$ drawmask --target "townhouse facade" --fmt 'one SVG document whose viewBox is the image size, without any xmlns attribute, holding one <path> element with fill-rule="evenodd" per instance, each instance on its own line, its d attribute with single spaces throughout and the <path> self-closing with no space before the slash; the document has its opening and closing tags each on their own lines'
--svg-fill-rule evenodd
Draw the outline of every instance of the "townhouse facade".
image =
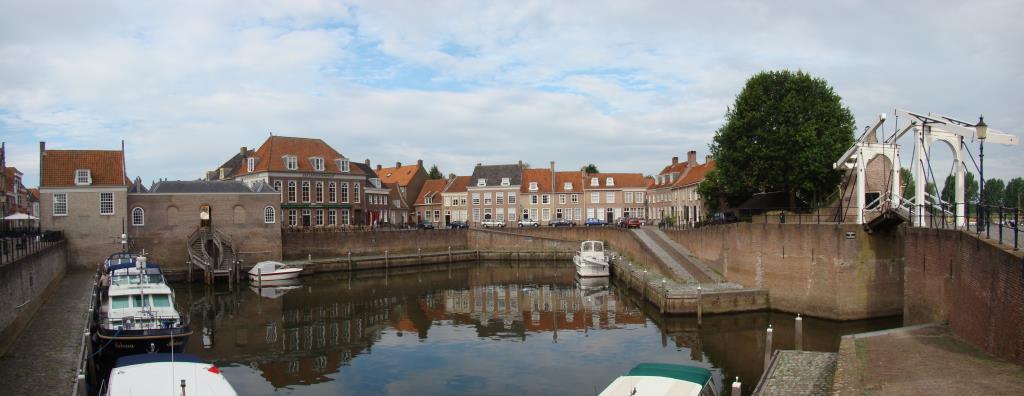
<svg viewBox="0 0 1024 396">
<path fill-rule="evenodd" d="M 363 163 L 353 163 L 353 166 L 359 167 L 366 177 L 366 182 L 364 186 L 364 194 L 365 220 L 362 224 L 372 226 L 377 224 L 390 215 L 391 209 L 389 199 L 390 189 L 384 184 L 370 165 L 370 160 L 366 159 Z"/>
<path fill-rule="evenodd" d="M 469 202 L 470 222 L 475 225 L 480 225 L 483 220 L 494 220 L 509 225 L 514 224 L 517 218 L 523 166 L 520 161 L 518 164 L 493 165 L 477 164 L 469 180 L 467 191 Z"/>
<path fill-rule="evenodd" d="M 401 162 L 397 162 L 395 167 L 382 167 L 379 163 L 376 169 L 376 174 L 384 183 L 396 185 L 398 189 L 405 208 L 409 211 L 402 222 L 405 223 L 413 223 L 416 219 L 413 212 L 416 200 L 420 196 L 420 191 L 424 183 L 429 178 L 425 169 L 424 169 L 422 160 L 417 160 L 416 165 L 407 165 L 403 166 Z"/>
<path fill-rule="evenodd" d="M 31 214 L 32 208 L 31 194 L 28 189 L 24 186 L 22 181 L 23 173 L 15 167 L 4 167 L 3 170 L 3 184 L 1 184 L 5 198 L 6 206 L 2 216 L 5 216 L 17 213 Z"/>
<path fill-rule="evenodd" d="M 420 192 L 414 204 L 415 220 L 417 223 L 425 221 L 432 223 L 435 227 L 439 227 L 443 225 L 442 221 L 443 205 L 443 198 L 442 193 L 450 181 L 446 179 L 431 179 L 424 182 L 421 187 Z"/>
<path fill-rule="evenodd" d="M 646 212 L 646 181 L 641 173 L 585 173 L 584 177 L 584 187 L 586 203 L 586 219 L 595 218 L 611 223 L 623 217 L 644 217 Z"/>
<path fill-rule="evenodd" d="M 655 177 L 653 184 L 649 186 L 648 200 L 649 210 L 648 219 L 653 220 L 672 219 L 675 224 L 687 224 L 692 225 L 705 219 L 707 210 L 705 202 L 697 192 L 697 188 L 708 172 L 715 168 L 714 160 L 710 156 L 706 157 L 703 164 L 697 162 L 696 151 L 691 150 L 687 154 L 686 162 L 680 162 L 678 157 L 673 157 L 672 162 L 668 165 Z"/>
<path fill-rule="evenodd" d="M 363 225 L 366 221 L 366 210 L 364 191 L 368 178 L 359 166 L 353 166 L 349 159 L 320 139 L 277 136 L 270 136 L 257 150 L 249 151 L 244 148 L 216 171 L 216 176 L 238 181 L 251 185 L 261 182 L 268 184 L 280 193 L 282 215 L 280 221 L 283 227 L 300 228 L 314 228 Z"/>
<path fill-rule="evenodd" d="M 443 199 L 444 226 L 450 225 L 452 221 L 469 222 L 469 214 L 467 190 L 469 182 L 471 176 L 457 176 L 453 174 L 448 177 L 450 181 L 441 195 Z"/>
<path fill-rule="evenodd" d="M 531 168 L 522 170 L 522 183 L 520 189 L 520 219 L 525 220 L 532 220 L 544 225 L 551 221 L 554 207 L 553 202 L 554 198 L 553 181 L 554 181 L 551 169 L 541 168 L 537 169 Z"/>
<path fill-rule="evenodd" d="M 585 203 L 583 186 L 583 182 L 585 173 L 581 171 L 564 171 L 560 172 L 554 171 L 554 176 L 555 180 L 554 189 L 556 196 L 554 211 L 554 219 L 563 219 L 575 222 L 577 224 L 581 224 L 586 220 L 585 216 Z"/>
<path fill-rule="evenodd" d="M 126 175 L 123 148 L 119 150 L 47 150 L 45 142 L 40 142 L 40 202 L 41 210 L 40 227 L 45 230 L 62 231 L 67 241 L 69 263 L 77 267 L 94 268 L 113 251 L 120 250 L 120 235 L 124 232 L 127 216 L 127 194 L 130 181 Z"/>
</svg>

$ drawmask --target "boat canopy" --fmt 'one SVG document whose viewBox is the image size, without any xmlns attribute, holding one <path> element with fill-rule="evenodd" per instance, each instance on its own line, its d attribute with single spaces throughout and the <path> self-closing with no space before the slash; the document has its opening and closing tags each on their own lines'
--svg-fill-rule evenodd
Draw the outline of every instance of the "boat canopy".
<svg viewBox="0 0 1024 396">
<path fill-rule="evenodd" d="M 255 274 L 259 273 L 266 274 L 270 274 L 278 270 L 287 267 L 283 263 L 275 261 L 263 261 L 254 265 L 249 271 L 250 274 Z"/>
<path fill-rule="evenodd" d="M 704 385 L 711 377 L 711 372 L 706 368 L 674 364 L 656 363 L 641 363 L 628 372 L 627 376 L 650 376 L 665 377 L 694 383 L 700 385 Z"/>
<path fill-rule="evenodd" d="M 581 252 L 603 252 L 603 242 L 599 241 L 584 241 L 581 245 Z"/>
</svg>

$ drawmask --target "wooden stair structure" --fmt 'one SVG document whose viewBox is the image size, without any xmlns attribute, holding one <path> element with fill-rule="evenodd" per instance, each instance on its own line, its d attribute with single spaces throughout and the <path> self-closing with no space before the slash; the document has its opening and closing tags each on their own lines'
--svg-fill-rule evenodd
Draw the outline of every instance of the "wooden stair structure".
<svg viewBox="0 0 1024 396">
<path fill-rule="evenodd" d="M 211 227 L 199 227 L 188 237 L 188 249 L 189 277 L 191 281 L 193 268 L 197 268 L 203 271 L 204 283 L 210 284 L 215 283 L 217 278 L 222 277 L 227 278 L 230 284 L 238 281 L 239 260 L 236 247 L 229 236 Z"/>
</svg>

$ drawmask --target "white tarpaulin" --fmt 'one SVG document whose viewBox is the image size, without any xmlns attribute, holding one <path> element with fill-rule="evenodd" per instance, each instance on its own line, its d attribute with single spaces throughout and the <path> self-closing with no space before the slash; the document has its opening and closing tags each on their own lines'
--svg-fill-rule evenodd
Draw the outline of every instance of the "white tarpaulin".
<svg viewBox="0 0 1024 396">
<path fill-rule="evenodd" d="M 17 213 L 4 217 L 4 220 L 38 220 L 38 218 L 24 213 Z"/>
</svg>

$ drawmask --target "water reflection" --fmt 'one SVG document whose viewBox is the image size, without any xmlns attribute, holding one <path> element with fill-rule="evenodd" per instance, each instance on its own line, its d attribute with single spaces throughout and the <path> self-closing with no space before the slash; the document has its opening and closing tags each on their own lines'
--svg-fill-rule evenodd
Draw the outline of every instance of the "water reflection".
<svg viewBox="0 0 1024 396">
<path fill-rule="evenodd" d="M 693 317 L 662 317 L 632 294 L 606 279 L 576 280 L 571 264 L 474 264 L 375 273 L 333 274 L 301 279 L 301 284 L 249 286 L 233 291 L 196 285 L 182 285 L 178 290 L 179 301 L 190 307 L 194 326 L 203 329 L 203 337 L 193 337 L 185 350 L 217 363 L 242 394 L 294 393 L 303 394 L 594 394 L 616 377 L 641 361 L 691 363 L 716 368 L 716 379 L 739 375 L 750 388 L 760 375 L 764 328 L 774 323 L 776 347 L 792 348 L 792 316 L 775 313 L 706 316 L 701 327 Z M 840 334 L 898 326 L 897 320 L 841 323 L 806 319 L 804 327 L 804 349 L 836 351 Z"/>
</svg>

